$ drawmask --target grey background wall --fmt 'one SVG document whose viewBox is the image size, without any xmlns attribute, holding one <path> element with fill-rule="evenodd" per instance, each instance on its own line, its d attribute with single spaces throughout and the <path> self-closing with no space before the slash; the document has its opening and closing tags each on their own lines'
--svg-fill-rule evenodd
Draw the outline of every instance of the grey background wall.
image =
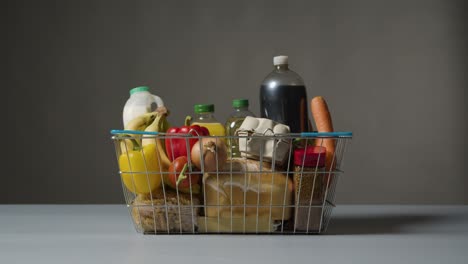
<svg viewBox="0 0 468 264">
<path fill-rule="evenodd" d="M 180 125 L 195 103 L 215 102 L 217 118 L 224 121 L 230 111 L 230 100 L 243 96 L 251 100 L 251 110 L 259 114 L 258 94 L 259 84 L 272 67 L 272 56 L 280 54 L 289 55 L 292 68 L 306 80 L 308 96 L 323 95 L 329 100 L 337 129 L 354 131 L 355 135 L 345 160 L 346 175 L 339 181 L 337 203 L 468 203 L 467 122 L 467 35 L 464 18 L 465 1 L 422 0 L 292 1 L 36 1 L 8 1 L 2 8 L 2 78 L 3 108 L 2 143 L 3 148 L 0 203 L 122 203 L 123 199 L 109 129 L 121 127 L 121 112 L 130 88 L 140 85 L 149 85 L 154 93 L 160 95 L 172 110 L 171 123 Z"/>
</svg>

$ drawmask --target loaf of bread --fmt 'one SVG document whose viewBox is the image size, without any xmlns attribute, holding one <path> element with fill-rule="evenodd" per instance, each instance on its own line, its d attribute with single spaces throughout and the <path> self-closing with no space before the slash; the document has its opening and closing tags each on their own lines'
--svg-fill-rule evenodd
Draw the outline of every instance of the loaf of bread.
<svg viewBox="0 0 468 264">
<path fill-rule="evenodd" d="M 290 218 L 292 213 L 293 196 L 292 198 L 293 185 L 292 181 L 284 174 L 271 171 L 271 164 L 264 162 L 261 167 L 259 161 L 239 158 L 228 161 L 219 174 L 205 174 L 203 179 L 205 200 L 206 205 L 205 214 L 208 217 L 217 217 L 230 218 L 232 213 L 233 218 L 253 216 L 271 216 L 271 220 L 286 220 Z"/>
<path fill-rule="evenodd" d="M 197 220 L 199 211 L 197 205 L 199 205 L 199 200 L 196 196 L 192 196 L 192 201 L 190 195 L 179 192 L 179 198 L 176 192 L 166 187 L 165 197 L 162 191 L 154 193 L 152 197 L 149 195 L 138 195 L 133 202 L 131 211 L 133 220 L 138 230 L 147 233 L 161 233 L 174 232 L 190 232 L 197 231 L 198 227 Z"/>
</svg>

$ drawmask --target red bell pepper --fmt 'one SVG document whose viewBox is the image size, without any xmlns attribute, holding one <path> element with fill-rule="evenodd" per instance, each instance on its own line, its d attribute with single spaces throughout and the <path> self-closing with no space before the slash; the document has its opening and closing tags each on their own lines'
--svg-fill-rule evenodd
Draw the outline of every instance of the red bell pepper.
<svg viewBox="0 0 468 264">
<path fill-rule="evenodd" d="M 192 137 L 187 138 L 182 135 L 183 134 L 187 135 L 188 134 L 195 136 L 209 136 L 209 130 L 205 127 L 197 125 L 189 125 L 190 119 L 192 119 L 188 116 L 185 121 L 185 126 L 179 127 L 173 127 L 168 129 L 166 133 L 167 135 L 165 142 L 166 152 L 170 160 L 172 161 L 181 156 L 188 156 L 187 149 L 187 140 L 189 144 L 188 150 L 189 154 L 194 144 L 198 141 L 198 138 Z M 178 138 L 177 134 L 181 134 Z"/>
</svg>

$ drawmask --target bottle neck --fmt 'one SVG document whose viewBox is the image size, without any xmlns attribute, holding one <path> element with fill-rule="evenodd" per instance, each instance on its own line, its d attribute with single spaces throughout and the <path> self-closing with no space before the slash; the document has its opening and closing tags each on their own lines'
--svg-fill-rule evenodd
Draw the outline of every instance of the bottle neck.
<svg viewBox="0 0 468 264">
<path fill-rule="evenodd" d="M 239 112 L 242 111 L 248 111 L 248 109 L 249 111 L 248 106 L 243 106 L 245 107 L 234 107 L 235 111 Z"/>
<path fill-rule="evenodd" d="M 130 97 L 135 97 L 146 96 L 150 94 L 148 91 L 138 91 L 140 92 L 136 92 L 130 95 Z"/>
<path fill-rule="evenodd" d="M 200 112 L 202 113 L 197 113 L 196 116 L 196 120 L 194 121 L 198 121 L 205 120 L 210 121 L 215 120 L 214 115 L 214 113 L 212 112 Z"/>
<path fill-rule="evenodd" d="M 280 71 L 285 71 L 289 70 L 288 64 L 281 64 L 277 65 L 274 65 L 275 69 L 275 70 Z"/>
</svg>

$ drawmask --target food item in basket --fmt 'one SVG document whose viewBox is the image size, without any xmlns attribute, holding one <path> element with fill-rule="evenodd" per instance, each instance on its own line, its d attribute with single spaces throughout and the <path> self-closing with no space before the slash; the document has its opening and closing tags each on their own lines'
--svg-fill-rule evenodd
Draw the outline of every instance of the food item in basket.
<svg viewBox="0 0 468 264">
<path fill-rule="evenodd" d="M 156 116 L 155 117 L 154 120 L 145 126 L 137 130 L 143 130 L 146 132 L 165 132 L 168 128 L 167 116 L 169 115 L 169 111 L 166 107 L 162 106 L 164 107 L 158 107 L 154 112 L 150 113 Z M 153 138 L 155 137 L 143 137 L 143 143 L 141 144 L 145 145 L 155 143 L 154 139 Z"/>
<path fill-rule="evenodd" d="M 153 145 L 153 143 L 156 147 L 156 152 L 157 160 L 161 169 L 161 171 L 166 172 L 170 166 L 171 162 L 167 156 L 165 151 L 164 140 L 157 136 L 144 136 L 142 142 L 142 146 Z M 162 109 L 161 111 L 157 111 L 155 120 L 144 130 L 147 132 L 165 132 L 165 128 L 166 118 L 168 113 L 167 110 Z"/>
<path fill-rule="evenodd" d="M 125 130 L 143 130 L 150 125 L 154 121 L 156 117 L 156 113 L 152 112 L 150 113 L 146 113 L 139 116 L 133 119 L 125 126 Z"/>
<path fill-rule="evenodd" d="M 130 90 L 130 97 L 127 101 L 124 107 L 123 114 L 123 119 L 124 127 L 127 127 L 129 122 L 135 118 L 143 114 L 151 112 L 151 104 L 156 103 L 157 107 L 165 106 L 161 98 L 157 96 L 150 93 L 148 86 L 140 86 Z"/>
<path fill-rule="evenodd" d="M 167 185 L 168 185 L 174 189 L 178 189 L 179 192 L 188 193 L 192 192 L 194 194 L 200 194 L 200 186 L 199 182 L 201 174 L 198 172 L 190 172 L 194 170 L 188 169 L 188 160 L 186 156 L 180 156 L 173 161 L 170 166 L 168 171 L 169 173 Z"/>
<path fill-rule="evenodd" d="M 173 165 L 166 154 L 166 151 L 164 147 L 163 140 L 158 136 L 150 136 L 152 137 L 147 137 L 143 139 L 143 144 L 155 145 L 156 149 L 157 161 L 160 167 L 163 177 L 163 183 L 174 189 L 177 189 L 177 185 L 171 184 L 170 173 L 169 173 L 171 165 Z M 145 129 L 145 131 L 156 132 L 161 132 L 161 125 L 164 121 L 167 114 L 163 112 L 159 112 L 157 116 L 153 123 Z M 194 193 L 199 193 L 199 185 L 192 185 L 192 189 L 188 188 L 179 188 L 179 192 L 185 192 L 190 193 L 190 189 Z"/>
<path fill-rule="evenodd" d="M 139 116 L 130 121 L 125 128 L 125 130 L 143 130 L 151 124 L 153 123 L 157 116 L 157 114 L 153 112 L 151 113 L 146 113 Z M 122 140 L 120 144 L 120 149 L 121 153 L 125 153 L 130 150 L 132 150 L 134 146 L 132 140 Z M 134 139 L 138 142 L 140 142 L 139 138 Z"/>
<path fill-rule="evenodd" d="M 247 116 L 238 130 L 238 135 L 243 137 L 239 137 L 239 149 L 242 157 L 247 157 L 251 159 L 271 161 L 275 160 L 275 164 L 282 165 L 286 163 L 289 156 L 290 146 L 290 139 L 286 137 L 282 137 L 280 136 L 290 132 L 289 127 L 269 119 L 252 117 Z"/>
<path fill-rule="evenodd" d="M 324 98 L 320 96 L 316 96 L 311 101 L 311 109 L 312 113 L 318 132 L 333 132 L 333 126 L 331 117 L 328 106 Z M 317 146 L 321 146 L 325 147 L 327 151 L 326 158 L 326 170 L 333 170 L 335 165 L 333 161 L 334 160 L 335 146 L 335 139 L 329 138 L 318 138 L 315 143 Z"/>
<path fill-rule="evenodd" d="M 323 167 L 325 163 L 326 148 L 321 146 L 306 146 L 308 147 L 296 148 L 294 151 L 294 165 L 296 166 L 312 168 L 319 167 Z"/>
<path fill-rule="evenodd" d="M 203 178 L 203 183 L 206 207 L 205 211 L 206 217 L 218 217 L 218 212 L 220 217 L 227 218 L 236 217 L 240 217 L 257 216 L 257 211 L 259 216 L 267 216 L 274 220 L 286 220 L 290 219 L 292 212 L 292 197 L 293 183 L 285 174 L 272 171 L 271 164 L 264 162 L 261 165 L 259 161 L 237 158 L 228 161 L 220 172 L 222 173 L 206 173 Z"/>
<path fill-rule="evenodd" d="M 157 123 L 157 128 L 155 132 L 166 132 L 170 127 L 170 125 L 167 119 L 167 118 L 169 114 L 169 110 L 164 106 L 163 106 L 156 108 L 157 109 L 153 112 L 156 112 L 157 115 L 161 115 L 165 117 Z M 145 131 L 151 131 L 149 130 L 153 128 L 150 126 L 146 128 Z"/>
<path fill-rule="evenodd" d="M 157 108 L 154 112 L 144 114 L 132 120 L 125 128 L 125 130 L 131 130 L 153 132 L 165 132 L 169 124 L 166 118 L 169 113 L 168 109 L 163 106 Z M 143 146 L 150 144 L 155 144 L 157 143 L 154 137 L 142 137 L 137 135 L 133 135 L 136 141 Z M 122 153 L 124 153 L 128 150 L 133 149 L 133 145 L 132 140 L 122 140 L 120 148 Z M 164 142 L 159 142 L 162 147 L 164 148 Z M 159 117 L 158 121 L 156 119 Z"/>
<path fill-rule="evenodd" d="M 187 117 L 185 121 L 185 126 L 179 127 L 173 127 L 168 129 L 166 133 L 167 136 L 165 140 L 166 152 L 168 156 L 171 161 L 181 156 L 188 156 L 187 148 L 189 152 L 197 141 L 197 138 L 192 137 L 190 138 L 184 138 L 183 135 L 189 134 L 195 136 L 208 136 L 209 132 L 207 128 L 202 126 L 196 125 L 189 126 L 190 117 Z M 189 146 L 187 146 L 187 141 L 188 143 Z"/>
<path fill-rule="evenodd" d="M 277 56 L 273 58 L 274 69 L 263 81 L 260 90 L 260 109 L 261 117 L 271 119 L 289 126 L 292 133 L 306 132 L 312 129 L 308 118 L 307 101 L 307 94 L 303 79 L 295 72 L 289 69 L 288 56 Z"/>
<path fill-rule="evenodd" d="M 143 138 L 142 142 L 138 139 L 128 139 L 122 140 L 121 149 L 121 154 L 119 158 L 119 164 L 122 180 L 127 189 L 133 193 L 146 194 L 155 190 L 161 185 L 162 177 L 162 173 L 168 170 L 170 162 L 165 155 L 165 151 L 163 145 L 159 139 L 153 137 L 151 138 Z M 129 125 L 126 129 L 135 130 L 141 130 L 157 132 L 164 127 L 167 113 L 167 108 L 161 107 L 158 111 L 145 114 L 131 121 Z"/>
<path fill-rule="evenodd" d="M 194 196 L 191 197 L 189 194 L 179 193 L 177 198 L 177 192 L 166 188 L 164 194 L 162 191 L 153 193 L 153 196 L 147 195 L 138 195 L 133 202 L 131 206 L 131 212 L 134 223 L 140 231 L 147 232 L 165 233 L 170 232 L 190 232 L 197 231 L 198 227 L 197 221 L 199 208 L 199 200 Z"/>
<path fill-rule="evenodd" d="M 324 201 L 327 184 L 327 174 L 324 167 L 325 165 L 326 150 L 324 147 L 316 146 L 307 146 L 307 148 L 299 148 L 294 150 L 294 160 L 295 170 L 294 175 L 295 197 L 295 230 L 300 231 L 317 231 L 319 224 L 322 205 Z"/>
<path fill-rule="evenodd" d="M 205 127 L 209 130 L 210 134 L 210 136 L 225 136 L 226 134 L 224 126 L 220 123 L 217 120 L 214 116 L 214 105 L 212 104 L 198 104 L 194 106 L 194 110 L 196 114 L 196 115 L 193 121 L 192 125 L 197 125 Z"/>
<path fill-rule="evenodd" d="M 218 138 L 203 138 L 196 142 L 191 151 L 191 158 L 192 162 L 196 167 L 205 172 L 215 172 L 222 168 L 226 162 L 227 156 L 227 149 L 224 141 Z"/>
<path fill-rule="evenodd" d="M 157 159 L 156 148 L 156 144 L 151 144 L 143 147 L 139 146 L 136 140 L 133 140 L 133 149 L 121 154 L 119 158 L 119 164 L 122 180 L 127 189 L 134 193 L 143 194 L 149 193 L 160 187 L 162 178 L 160 171 L 161 167 Z"/>
<path fill-rule="evenodd" d="M 248 108 L 250 102 L 246 99 L 236 99 L 232 101 L 232 106 L 234 107 L 234 111 L 229 117 L 225 124 L 226 132 L 226 136 L 237 136 L 237 131 L 240 127 L 247 116 L 256 117 Z M 238 138 L 228 138 L 226 143 L 228 147 L 228 157 L 240 157 L 239 145 Z"/>
</svg>

